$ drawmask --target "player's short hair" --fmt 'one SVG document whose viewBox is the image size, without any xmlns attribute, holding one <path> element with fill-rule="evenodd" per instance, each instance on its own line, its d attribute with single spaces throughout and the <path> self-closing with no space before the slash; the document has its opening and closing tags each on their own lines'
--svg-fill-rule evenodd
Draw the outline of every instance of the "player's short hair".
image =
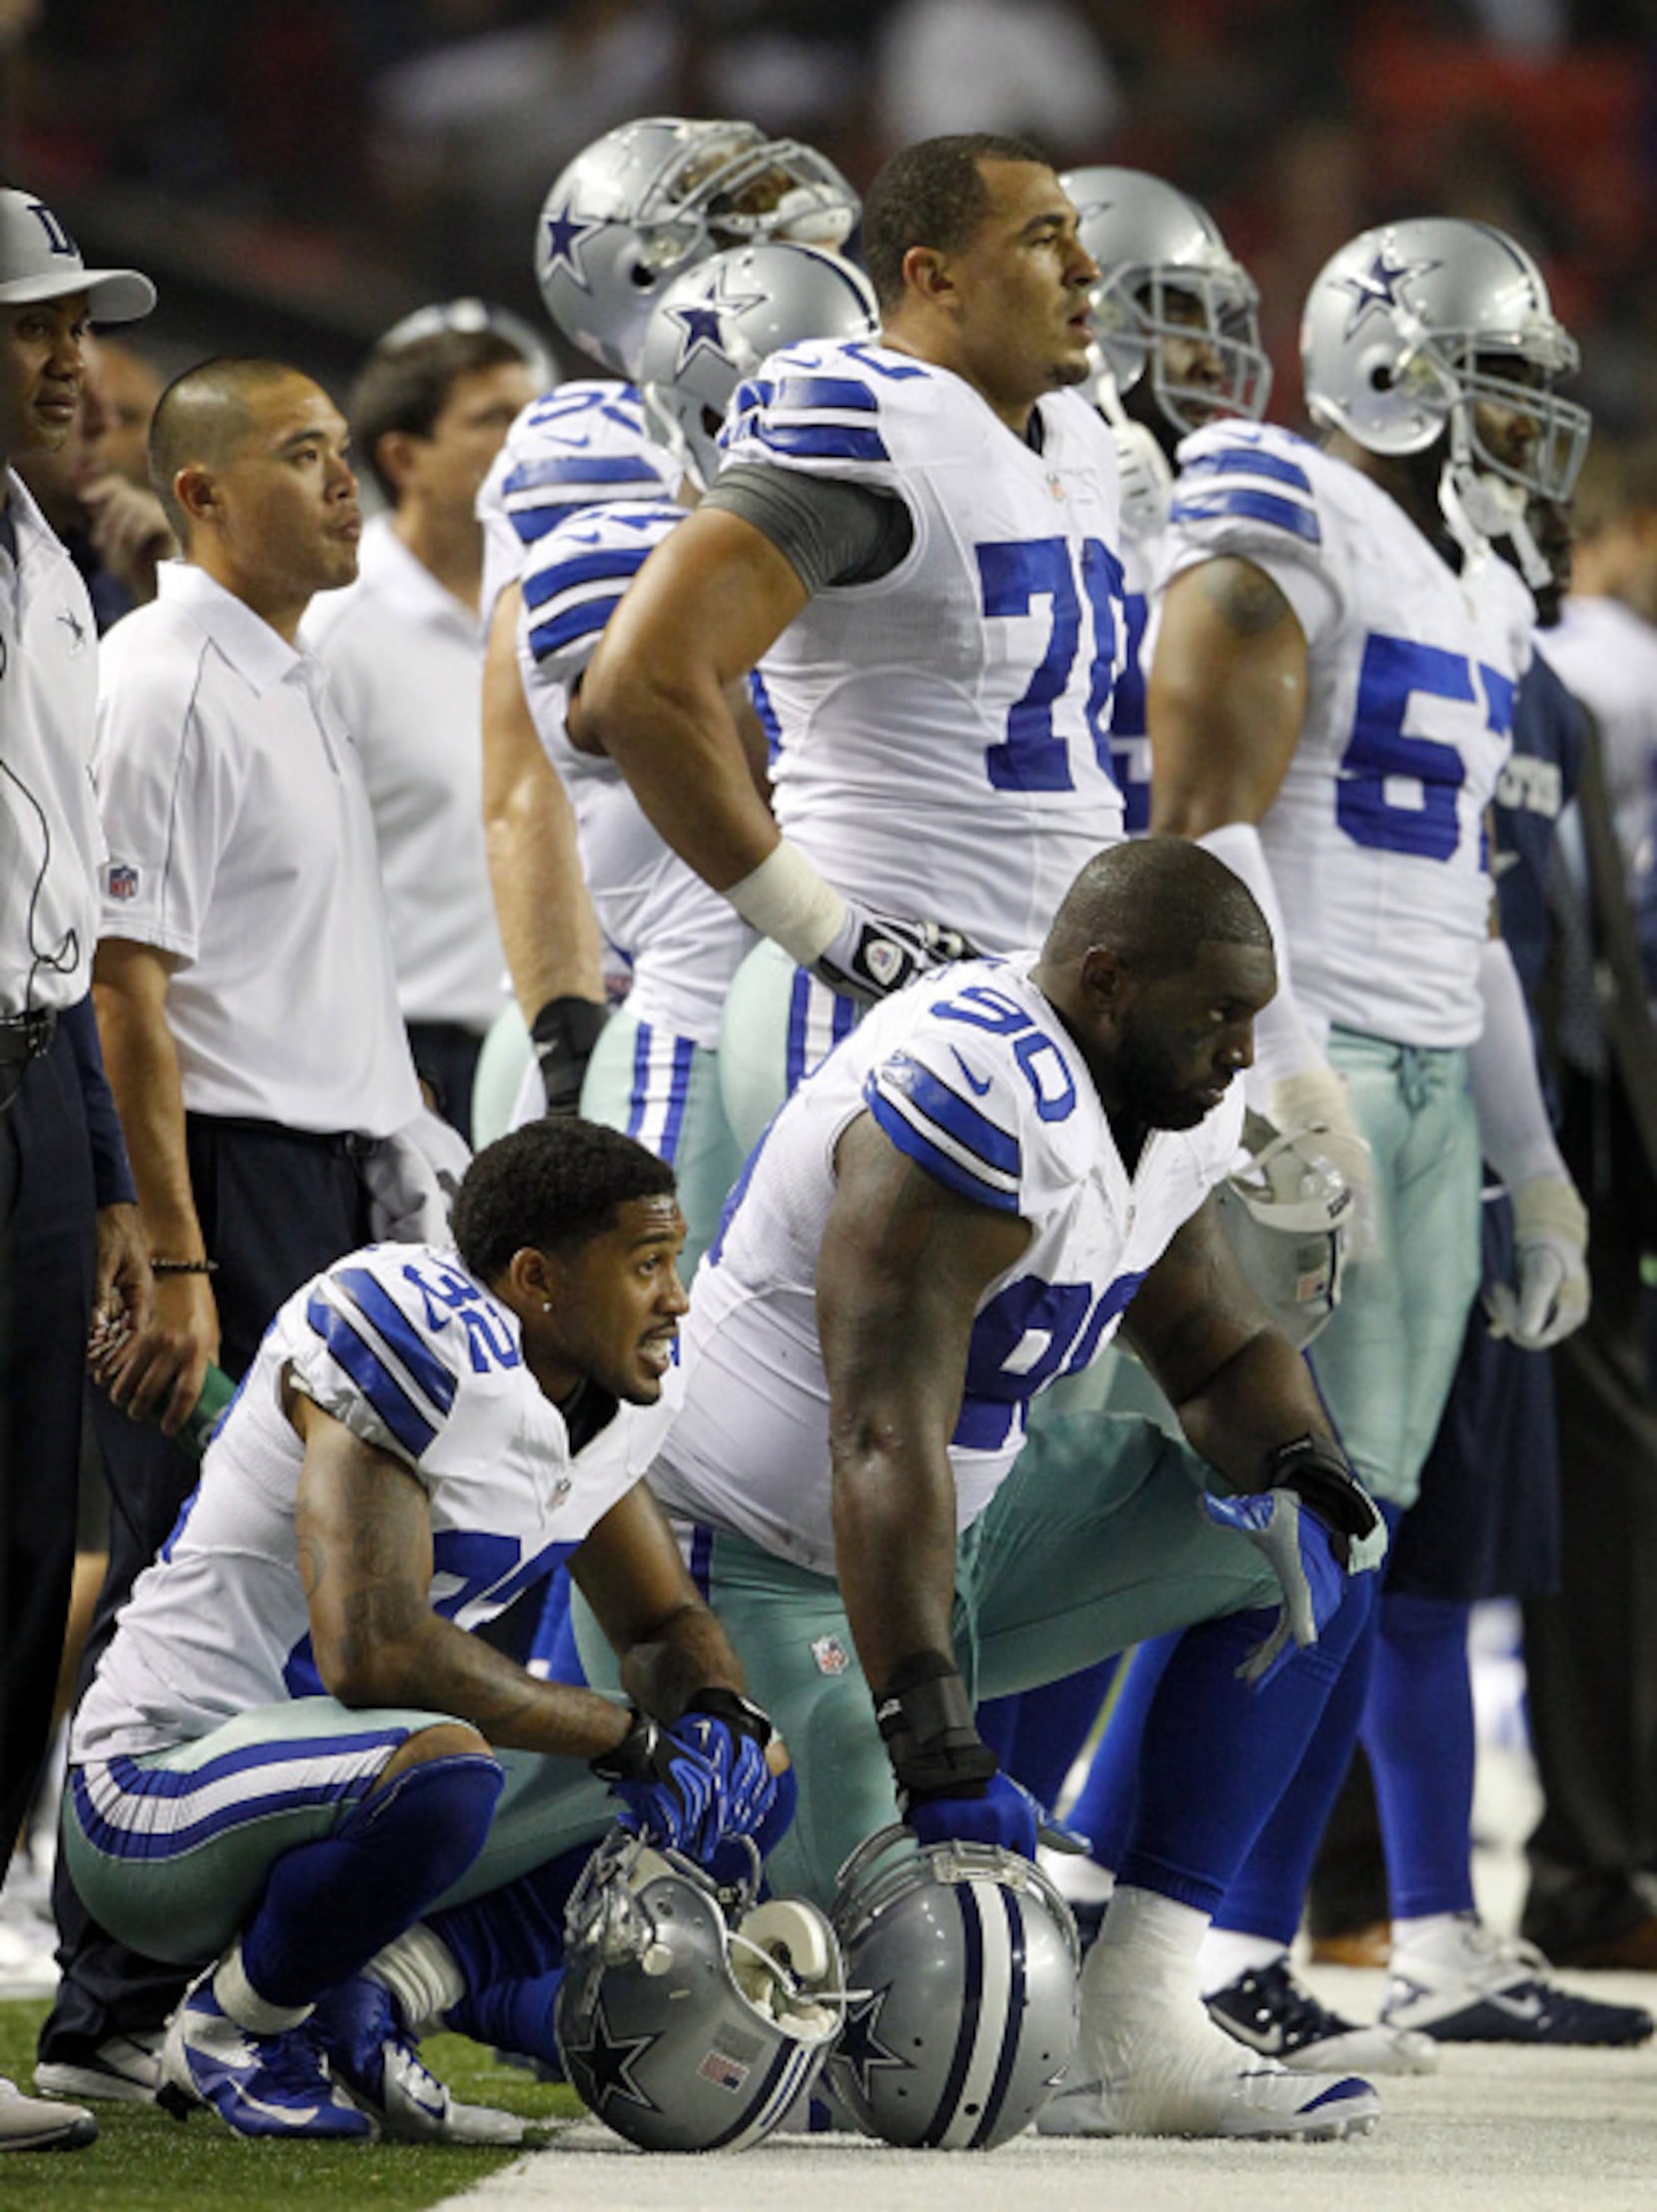
<svg viewBox="0 0 1657 2212">
<path fill-rule="evenodd" d="M 528 1246 L 551 1253 L 576 1249 L 613 1228 L 619 1208 L 635 1199 L 672 1196 L 677 1186 L 672 1167 L 631 1138 L 610 1128 L 573 1117 L 557 1116 L 537 1120 L 487 1146 L 470 1164 L 454 1199 L 450 1227 L 461 1261 L 477 1280 L 490 1284 L 504 1274 L 516 1252 Z"/>
<path fill-rule="evenodd" d="M 345 410 L 358 467 L 366 468 L 388 505 L 397 505 L 397 489 L 378 463 L 377 448 L 384 435 L 399 431 L 418 438 L 429 438 L 458 378 L 508 364 L 530 366 L 522 349 L 498 329 L 441 330 L 398 344 L 378 344 L 369 352 L 352 386 Z"/>
<path fill-rule="evenodd" d="M 863 205 L 860 235 L 862 260 L 881 308 L 893 307 L 904 295 L 903 261 L 910 249 L 923 246 L 945 254 L 964 250 L 992 208 L 992 199 L 979 164 L 988 160 L 1051 166 L 1046 154 L 1031 141 L 1015 135 L 980 132 L 939 136 L 918 142 L 892 156 L 876 176 Z"/>
<path fill-rule="evenodd" d="M 1044 960 L 1074 960 L 1093 947 L 1109 947 L 1140 973 L 1150 978 L 1194 965 L 1204 942 L 1241 943 L 1274 950 L 1270 924 L 1245 881 L 1209 850 L 1183 837 L 1155 835 L 1130 839 L 1097 854 L 1086 863 L 1062 901 L 1043 948 Z"/>
<path fill-rule="evenodd" d="M 147 448 L 150 477 L 181 546 L 189 543 L 190 519 L 176 498 L 173 485 L 180 470 L 197 463 L 220 468 L 228 463 L 253 424 L 248 395 L 259 386 L 305 374 L 291 364 L 264 356 L 217 356 L 204 361 L 178 375 L 163 390 L 150 425 Z"/>
</svg>

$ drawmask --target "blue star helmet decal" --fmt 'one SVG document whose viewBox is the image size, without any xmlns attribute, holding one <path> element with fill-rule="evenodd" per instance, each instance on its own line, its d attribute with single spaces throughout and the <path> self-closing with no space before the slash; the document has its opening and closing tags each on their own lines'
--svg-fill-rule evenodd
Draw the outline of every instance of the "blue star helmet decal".
<svg viewBox="0 0 1657 2212">
<path fill-rule="evenodd" d="M 548 212 L 543 219 L 546 233 L 546 257 L 542 276 L 543 282 L 561 266 L 583 290 L 591 289 L 580 261 L 580 241 L 602 228 L 598 223 L 581 221 L 571 216 L 568 201 L 563 208 Z"/>
<path fill-rule="evenodd" d="M 858 1995 L 846 2003 L 835 2053 L 850 2068 L 865 2099 L 873 2098 L 873 2074 L 880 2070 L 909 2070 L 911 2062 L 881 2042 L 878 2033 L 879 2018 L 890 1992 L 890 1986 Z"/>
<path fill-rule="evenodd" d="M 667 310 L 682 331 L 674 371 L 675 381 L 683 376 L 700 351 L 706 350 L 733 368 L 737 365 L 724 345 L 721 313 L 715 306 L 704 304 L 694 304 Z"/>
<path fill-rule="evenodd" d="M 601 1997 L 595 2008 L 592 2042 L 584 2046 L 571 2046 L 567 2055 L 574 2061 L 584 2062 L 591 2076 L 592 2094 L 590 2101 L 602 2117 L 614 2097 L 655 2112 L 659 2107 L 633 2076 L 632 2069 L 660 2038 L 652 2034 L 636 2038 L 616 2037 L 612 2034 Z"/>
<path fill-rule="evenodd" d="M 1443 266 L 1439 260 L 1393 261 L 1384 242 L 1367 272 L 1336 279 L 1337 287 L 1350 293 L 1356 301 L 1349 314 L 1344 336 L 1349 339 L 1359 331 L 1372 314 L 1408 307 L 1408 301 L 1399 297 L 1399 287 L 1411 276 L 1427 274 Z"/>
</svg>

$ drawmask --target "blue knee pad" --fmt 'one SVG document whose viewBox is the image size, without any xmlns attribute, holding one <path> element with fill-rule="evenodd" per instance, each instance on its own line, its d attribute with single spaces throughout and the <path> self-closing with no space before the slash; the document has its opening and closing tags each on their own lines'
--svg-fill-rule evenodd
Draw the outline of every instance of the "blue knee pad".
<svg viewBox="0 0 1657 2212">
<path fill-rule="evenodd" d="M 359 1801 L 330 1834 L 282 1854 L 271 1871 L 265 1894 L 243 1938 L 243 1963 L 254 1988 L 271 2003 L 297 2006 L 353 1975 L 466 1871 L 482 1848 L 504 1780 L 500 1765 L 485 1753 L 463 1753 L 417 1763 Z"/>
</svg>

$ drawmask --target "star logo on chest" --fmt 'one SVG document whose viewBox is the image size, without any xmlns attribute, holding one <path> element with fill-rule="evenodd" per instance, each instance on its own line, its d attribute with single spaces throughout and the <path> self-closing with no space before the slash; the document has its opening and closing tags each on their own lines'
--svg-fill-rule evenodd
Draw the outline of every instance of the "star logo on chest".
<svg viewBox="0 0 1657 2212">
<path fill-rule="evenodd" d="M 1442 267 L 1441 261 L 1427 259 L 1412 261 L 1395 259 L 1390 248 L 1384 242 L 1373 259 L 1368 270 L 1335 279 L 1336 288 L 1349 294 L 1354 300 L 1343 335 L 1349 341 L 1374 315 L 1408 309 L 1411 303 L 1401 290 L 1409 278 L 1428 274 Z"/>
</svg>

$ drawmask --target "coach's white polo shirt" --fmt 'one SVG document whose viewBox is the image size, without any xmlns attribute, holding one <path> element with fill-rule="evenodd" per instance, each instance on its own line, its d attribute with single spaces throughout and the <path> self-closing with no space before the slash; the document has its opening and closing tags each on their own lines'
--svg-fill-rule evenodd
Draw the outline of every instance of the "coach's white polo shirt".
<svg viewBox="0 0 1657 2212">
<path fill-rule="evenodd" d="M 141 941 L 178 956 L 166 1001 L 189 1111 L 272 1121 L 293 1129 L 385 1134 L 411 1120 L 420 1103 L 395 991 L 373 829 L 358 758 L 317 667 L 199 568 L 178 562 L 162 566 L 159 599 L 118 624 L 102 648 L 94 771 L 108 847 L 100 934 Z"/>
<path fill-rule="evenodd" d="M 86 996 L 97 929 L 97 872 L 103 857 L 103 837 L 90 779 L 99 645 L 85 585 L 70 558 L 14 471 L 0 479 L 8 496 L 14 546 L 0 543 L 0 759 L 7 773 L 0 774 L 0 1014 L 69 1006 Z"/>
<path fill-rule="evenodd" d="M 396 537 L 389 515 L 372 519 L 363 534 L 357 583 L 313 600 L 301 630 L 301 643 L 327 669 L 330 694 L 360 753 L 376 831 L 402 1009 L 407 1020 L 456 1023 L 482 1034 L 502 1008 L 505 965 L 488 878 L 482 823 L 481 679 L 482 645 L 476 617 Z"/>
</svg>

